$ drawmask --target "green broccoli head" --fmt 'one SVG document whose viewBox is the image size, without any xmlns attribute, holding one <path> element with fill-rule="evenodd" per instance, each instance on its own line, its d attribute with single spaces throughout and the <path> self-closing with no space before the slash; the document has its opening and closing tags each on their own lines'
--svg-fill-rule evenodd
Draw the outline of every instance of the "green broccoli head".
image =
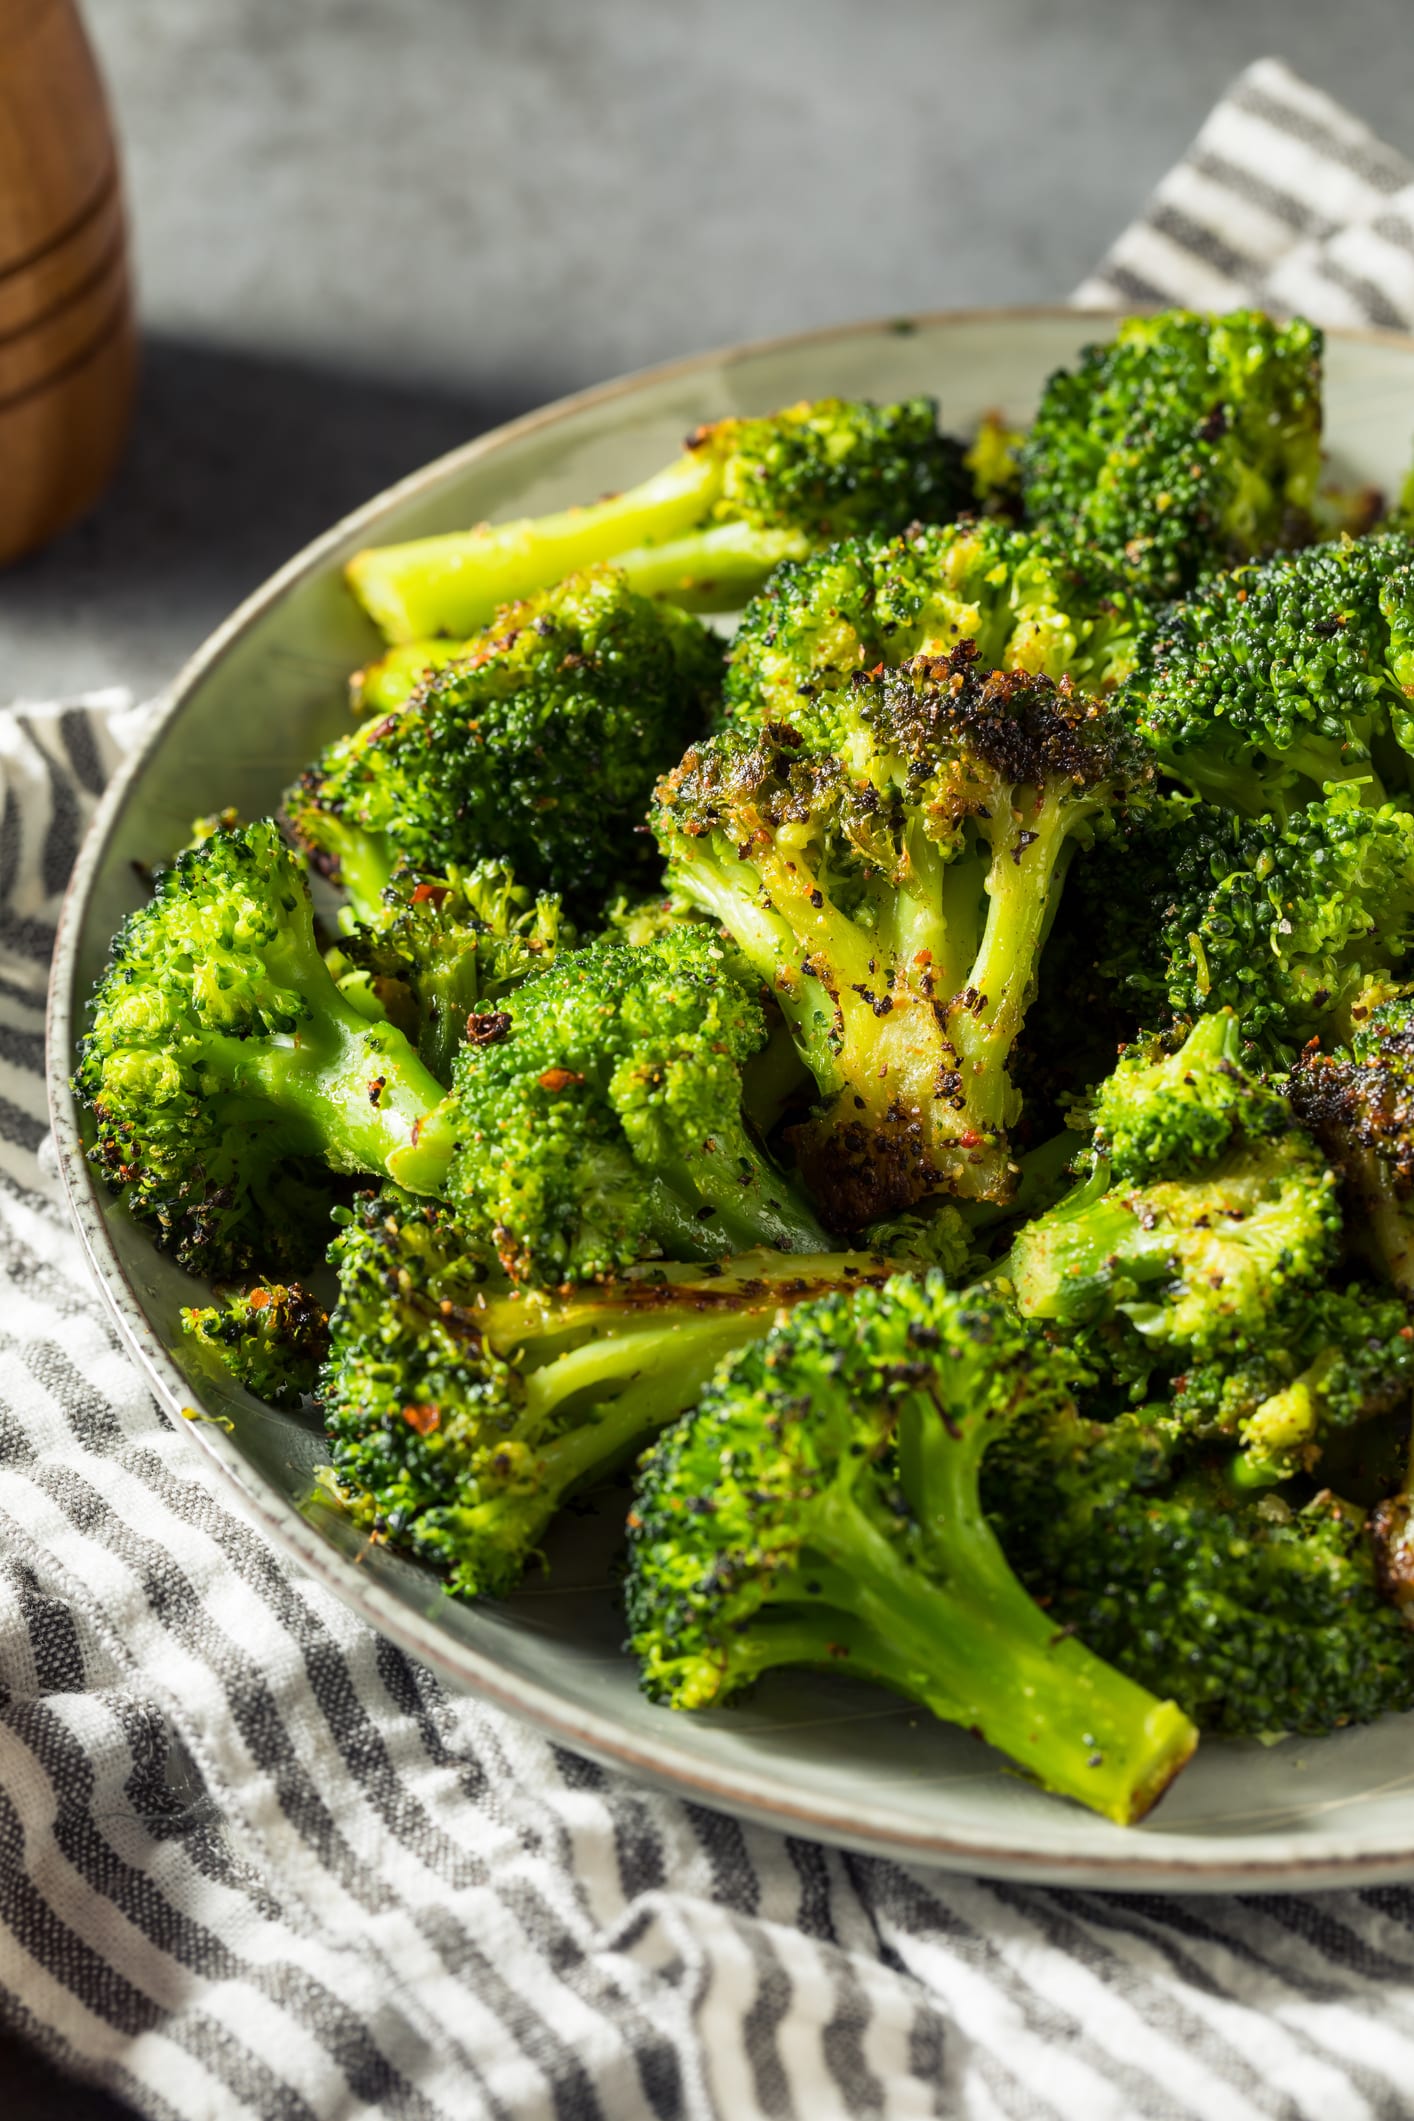
<svg viewBox="0 0 1414 2121">
<path fill-rule="evenodd" d="M 441 1096 L 440 1088 L 395 1025 L 369 1022 L 341 996 L 318 951 L 305 871 L 268 821 L 237 830 L 220 830 L 179 856 L 157 879 L 154 898 L 123 923 L 93 996 L 73 1087 L 97 1126 L 91 1158 L 127 1208 L 182 1265 L 221 1280 L 305 1264 L 322 1246 L 331 1199 L 315 1168 L 379 1173 Z"/>
<path fill-rule="evenodd" d="M 830 1245 L 816 1219 L 752 1139 L 741 1114 L 743 1066 L 767 1039 L 762 1006 L 734 975 L 727 950 L 705 925 L 686 924 L 639 949 L 603 941 L 566 953 L 502 1007 L 474 1017 L 457 1061 L 451 1095 L 392 1173 L 402 1183 L 427 1192 L 447 1189 L 494 1239 L 507 1272 L 519 1280 L 589 1279 L 617 1271 L 645 1257 L 707 1258 L 764 1244 L 795 1251 L 827 1251 Z"/>
<path fill-rule="evenodd" d="M 862 1255 L 790 1256 L 762 1253 L 690 1267 L 639 1265 L 602 1286 L 551 1291 L 518 1289 L 501 1278 L 476 1224 L 450 1205 L 388 1188 L 360 1198 L 333 1247 L 340 1288 L 320 1390 L 335 1475 L 358 1522 L 442 1571 L 457 1595 L 505 1594 L 518 1582 L 565 1497 L 611 1472 L 631 1449 L 690 1404 L 724 1354 L 766 1333 L 781 1312 L 832 1287 L 855 1287 L 887 1276 L 887 1264 Z"/>
<path fill-rule="evenodd" d="M 1278 1494 L 1235 1495 L 1221 1468 L 1205 1470 L 1163 1409 L 1141 1408 L 1104 1423 L 1072 1412 L 1019 1422 L 1002 1437 L 985 1464 L 984 1497 L 1010 1562 L 1057 1627 L 1068 1627 L 1140 1685 L 1176 1700 L 1202 1729 L 1236 1737 L 1325 1731 L 1414 1705 L 1414 1634 L 1381 1596 L 1364 1512 L 1325 1493 L 1296 1509 Z"/>
<path fill-rule="evenodd" d="M 1410 697 L 1414 692 L 1414 540 L 1395 534 L 1379 538 L 1344 539 L 1207 579 L 1184 601 L 1164 612 L 1140 647 L 1138 667 L 1124 689 L 1125 707 L 1166 768 L 1209 800 L 1252 814 L 1282 810 L 1319 797 L 1328 782 L 1359 780 L 1367 803 L 1380 800 L 1379 763 L 1407 782 L 1411 724 Z"/>
<path fill-rule="evenodd" d="M 558 946 L 573 939 L 573 930 L 562 920 L 558 898 L 546 895 L 533 899 L 504 863 L 489 862 L 437 878 L 399 869 L 386 889 L 375 921 L 360 924 L 345 910 L 342 939 L 326 960 L 345 998 L 373 1019 L 385 1017 L 407 1032 L 431 1072 L 447 1085 L 471 1012 L 508 994 L 551 962 Z"/>
<path fill-rule="evenodd" d="M 1152 1020 L 1230 1008 L 1240 1015 L 1246 1043 L 1275 1065 L 1286 1062 L 1313 1036 L 1345 1024 L 1371 979 L 1400 964 L 1414 943 L 1414 815 L 1396 803 L 1367 809 L 1347 785 L 1287 816 L 1248 819 L 1182 798 L 1160 800 L 1123 843 L 1100 849 L 1079 887 L 1103 974 L 1141 1018 Z"/>
<path fill-rule="evenodd" d="M 818 544 L 860 533 L 892 535 L 916 518 L 945 521 L 970 504 L 972 489 L 958 442 L 938 432 L 936 401 L 924 396 L 889 406 L 839 398 L 805 402 L 766 416 L 728 418 L 701 426 L 687 437 L 681 458 L 641 484 L 585 507 L 361 552 L 347 568 L 351 588 L 391 641 L 423 643 L 423 636 L 466 634 L 487 624 L 500 606 L 535 594 L 575 571 L 613 561 L 634 589 L 677 605 L 730 611 L 751 595 L 780 560 L 804 555 Z"/>
<path fill-rule="evenodd" d="M 461 660 L 433 674 L 403 708 L 334 741 L 286 798 L 295 833 L 323 869 L 343 883 L 360 918 L 376 921 L 383 892 L 399 865 L 436 876 L 494 859 L 506 861 L 527 890 L 557 890 L 573 910 L 591 908 L 636 869 L 651 876 L 649 843 L 632 837 L 657 775 L 710 718 L 720 679 L 721 644 L 695 620 L 642 598 L 615 570 L 603 569 L 571 579 L 501 616 Z"/>
<path fill-rule="evenodd" d="M 1238 1488 L 1262 1488 L 1317 1472 L 1333 1439 L 1387 1415 L 1407 1411 L 1414 1384 L 1414 1331 L 1404 1299 L 1358 1281 L 1308 1292 L 1265 1340 L 1256 1341 L 1238 1358 L 1210 1359 L 1193 1365 L 1172 1381 L 1173 1415 L 1193 1436 L 1237 1445 L 1229 1471 Z"/>
<path fill-rule="evenodd" d="M 1108 689 L 1132 669 L 1143 619 L 1140 607 L 1103 568 L 1040 537 L 991 519 L 940 525 L 915 524 L 894 539 L 857 537 L 780 566 L 744 614 L 731 647 L 725 697 L 727 715 L 742 726 L 794 722 L 815 694 L 837 690 L 858 672 L 905 663 L 918 654 L 947 655 L 963 641 L 973 642 L 979 667 L 1040 672 L 1056 681 L 1067 675 L 1090 690 Z"/>
<path fill-rule="evenodd" d="M 183 1308 L 180 1327 L 203 1358 L 256 1396 L 276 1408 L 293 1409 L 315 1390 L 319 1372 L 329 1350 L 329 1322 L 325 1308 L 298 1282 L 287 1285 L 262 1281 L 209 1306 Z"/>
<path fill-rule="evenodd" d="M 1236 1063 L 1234 1024 L 1221 1019 L 1219 1038 L 1208 1021 L 1198 1025 L 1176 1054 L 1143 1049 L 1127 1057 L 1093 1099 L 1098 1122 L 1093 1167 L 1066 1198 L 1018 1232 L 1004 1268 L 1023 1313 L 1069 1331 L 1124 1320 L 1175 1368 L 1187 1357 L 1262 1345 L 1328 1273 L 1338 1252 L 1342 1228 L 1334 1173 L 1277 1091 L 1254 1081 Z"/>
<path fill-rule="evenodd" d="M 994 1742 L 1036 1779 L 1124 1822 L 1143 1814 L 1190 1754 L 1193 1734 L 1181 1715 L 1118 1679 L 1031 1603 L 1008 1567 L 981 1507 L 977 1486 L 984 1451 L 1029 1409 L 1039 1418 L 1069 1406 L 1073 1366 L 989 1294 L 951 1294 L 938 1274 L 801 1306 L 763 1341 L 726 1363 L 695 1408 L 645 1455 L 630 1522 L 629 1625 L 650 1695 L 682 1709 L 709 1707 L 777 1665 L 815 1664 L 881 1681 Z"/>
<path fill-rule="evenodd" d="M 1126 733 L 1098 703 L 1039 674 L 982 672 L 967 641 L 946 658 L 921 657 L 805 703 L 791 724 L 724 732 L 691 752 L 659 786 L 655 824 L 673 890 L 721 923 L 758 976 L 772 986 L 822 1098 L 820 1113 L 796 1138 L 804 1172 L 844 1227 L 861 1227 L 940 1191 L 1004 1200 L 1015 1182 L 1007 1137 L 1020 1105 L 1007 1065 L 1034 988 L 1040 955 L 1071 849 L 1105 831 L 1118 808 L 1147 794 L 1149 767 Z"/>
<path fill-rule="evenodd" d="M 1345 1184 L 1352 1234 L 1407 1300 L 1414 1301 L 1414 992 L 1400 988 L 1371 1008 L 1356 1007 L 1357 1020 L 1349 1046 L 1325 1052 L 1313 1047 L 1303 1052 L 1289 1079 L 1293 1108 L 1340 1169 Z"/>
<path fill-rule="evenodd" d="M 1075 369 L 1058 371 L 1047 384 L 1033 425 L 1019 452 L 1025 520 L 1050 530 L 1065 544 L 1098 554 L 1146 597 L 1180 595 L 1212 568 L 1226 566 L 1307 537 L 1320 471 L 1322 334 L 1303 319 L 1281 324 L 1253 310 L 1216 316 L 1170 311 L 1122 321 L 1111 341 L 1088 347 Z"/>
<path fill-rule="evenodd" d="M 1154 1177 L 1183 1178 L 1213 1162 L 1238 1134 L 1253 1142 L 1279 1135 L 1291 1126 L 1290 1108 L 1281 1093 L 1245 1067 L 1241 1058 L 1241 1028 L 1232 1010 L 1221 1010 L 1196 1022 L 1180 1043 L 1149 1036 L 1123 1051 L 1112 1073 L 1096 1088 L 1090 1100 L 1095 1152 L 1105 1160 L 1114 1181 L 1142 1183 Z"/>
</svg>

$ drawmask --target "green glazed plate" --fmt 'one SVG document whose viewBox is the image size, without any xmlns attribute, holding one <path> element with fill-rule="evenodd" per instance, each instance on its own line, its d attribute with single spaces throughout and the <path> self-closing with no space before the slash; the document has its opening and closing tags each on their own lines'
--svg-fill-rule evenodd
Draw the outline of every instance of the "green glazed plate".
<svg viewBox="0 0 1414 2121">
<path fill-rule="evenodd" d="M 314 1486 L 324 1450 L 319 1432 L 191 1369 L 177 1331 L 178 1308 L 200 1292 L 121 1218 L 91 1180 L 68 1083 L 82 1003 L 120 918 L 140 896 L 133 868 L 174 851 L 195 815 L 234 803 L 246 816 L 267 812 L 303 761 L 346 724 L 345 678 L 377 644 L 341 582 L 341 564 L 360 546 L 573 503 L 628 484 L 666 462 L 690 427 L 725 414 L 762 412 L 805 396 L 938 394 L 947 426 L 964 430 L 990 409 L 1024 420 L 1047 374 L 1106 326 L 1066 310 L 942 315 L 838 330 L 703 357 L 590 392 L 513 423 L 418 472 L 327 532 L 232 615 L 189 664 L 143 746 L 108 793 L 74 873 L 56 949 L 49 1016 L 52 1118 L 72 1214 L 117 1321 L 172 1421 L 193 1407 L 231 1423 L 198 1422 L 195 1433 L 271 1535 L 362 1616 L 453 1683 L 534 1721 L 571 1747 L 712 1806 L 847 1846 L 992 1875 L 1149 1890 L 1312 1886 L 1414 1877 L 1414 1715 L 1312 1741 L 1208 1745 L 1146 1824 L 1127 1832 L 1033 1789 L 979 1743 L 857 1683 L 827 1675 L 775 1675 L 743 1706 L 693 1719 L 653 1707 L 639 1696 L 610 1585 L 615 1529 L 610 1515 L 569 1518 L 555 1538 L 549 1571 L 508 1602 L 471 1607 L 448 1601 L 428 1572 L 360 1539 Z M 1328 348 L 1328 441 L 1337 477 L 1392 487 L 1406 463 L 1414 426 L 1414 339 L 1336 334 Z"/>
</svg>

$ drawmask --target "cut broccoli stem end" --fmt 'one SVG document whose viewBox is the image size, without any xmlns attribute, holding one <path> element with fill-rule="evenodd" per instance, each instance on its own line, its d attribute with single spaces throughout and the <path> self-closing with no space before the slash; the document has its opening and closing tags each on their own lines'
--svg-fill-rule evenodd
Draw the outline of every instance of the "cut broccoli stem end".
<svg viewBox="0 0 1414 2121">
<path fill-rule="evenodd" d="M 345 571 L 352 591 L 392 644 L 436 635 L 466 636 L 489 624 L 498 610 L 588 567 L 612 560 L 650 542 L 665 542 L 702 524 L 720 493 L 723 472 L 715 451 L 691 451 L 639 486 L 585 507 L 367 550 L 355 555 Z"/>
</svg>

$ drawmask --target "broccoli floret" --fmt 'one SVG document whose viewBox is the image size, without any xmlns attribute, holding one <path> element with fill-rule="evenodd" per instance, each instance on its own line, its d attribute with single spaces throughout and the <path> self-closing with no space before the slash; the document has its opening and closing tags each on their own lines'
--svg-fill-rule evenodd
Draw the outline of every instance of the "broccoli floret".
<svg viewBox="0 0 1414 2121">
<path fill-rule="evenodd" d="M 566 1496 L 612 1471 L 635 1446 L 691 1403 L 722 1356 L 765 1333 L 784 1309 L 835 1286 L 852 1287 L 888 1275 L 888 1265 L 861 1254 L 787 1258 L 766 1252 L 698 1266 L 639 1266 L 609 1283 L 580 1290 L 526 1291 L 509 1286 L 489 1263 L 477 1229 L 445 1202 L 417 1199 L 390 1187 L 361 1199 L 333 1247 L 340 1289 L 320 1391 L 335 1474 L 358 1521 L 447 1573 L 449 1589 L 466 1596 L 512 1590 Z"/>
<path fill-rule="evenodd" d="M 985 1464 L 984 1499 L 1011 1564 L 1057 1628 L 1073 1627 L 1087 1644 L 1144 1687 L 1176 1700 L 1203 1730 L 1234 1736 L 1318 1733 L 1414 1705 L 1414 1635 L 1380 1594 L 1364 1512 L 1326 1493 L 1295 1510 L 1280 1495 L 1234 1495 L 1223 1469 L 1191 1464 L 1189 1444 L 1162 1409 L 1142 1408 L 1105 1423 L 1069 1411 L 1020 1422 L 1001 1437 Z"/>
<path fill-rule="evenodd" d="M 329 1320 L 324 1307 L 300 1284 L 261 1283 L 209 1306 L 183 1308 L 181 1328 L 207 1359 L 260 1399 L 277 1408 L 294 1409 L 315 1390 L 320 1368 L 329 1352 Z"/>
<path fill-rule="evenodd" d="M 772 986 L 821 1093 L 822 1113 L 795 1137 L 805 1175 L 843 1227 L 860 1227 L 937 1191 L 1004 1200 L 1015 1183 L 1007 1136 L 1020 1108 L 1007 1063 L 1035 986 L 1037 963 L 1072 845 L 1104 830 L 1118 806 L 1146 790 L 1145 764 L 1095 701 L 1031 673 L 981 673 L 966 642 L 948 658 L 922 658 L 819 697 L 788 726 L 725 732 L 693 750 L 659 786 L 656 825 L 672 888 L 721 922 L 758 975 Z"/>
<path fill-rule="evenodd" d="M 1319 797 L 1328 782 L 1355 780 L 1369 804 L 1383 798 L 1380 769 L 1405 783 L 1414 717 L 1414 542 L 1405 536 L 1334 542 L 1212 578 L 1162 615 L 1139 649 L 1138 667 L 1124 688 L 1124 704 L 1166 768 L 1206 798 L 1251 814 L 1278 812 Z"/>
<path fill-rule="evenodd" d="M 1305 1051 L 1289 1079 L 1293 1108 L 1338 1166 L 1344 1178 L 1351 1233 L 1406 1299 L 1414 1302 L 1414 995 L 1406 989 L 1362 1014 L 1348 1046 L 1329 1052 Z"/>
<path fill-rule="evenodd" d="M 1102 972 L 1139 1016 L 1150 1021 L 1231 1007 L 1240 1013 L 1247 1043 L 1275 1065 L 1287 1062 L 1315 1034 L 1344 1026 L 1371 978 L 1399 965 L 1414 945 L 1414 815 L 1396 803 L 1364 808 L 1355 789 L 1345 785 L 1287 817 L 1245 818 L 1182 798 L 1161 800 L 1122 844 L 1100 848 L 1080 876 L 1079 887 Z"/>
<path fill-rule="evenodd" d="M 330 1203 L 326 1187 L 311 1179 L 313 1167 L 378 1174 L 441 1097 L 441 1088 L 395 1025 L 369 1022 L 340 993 L 318 951 L 305 870 L 267 821 L 220 832 L 181 854 L 157 879 L 154 898 L 123 923 L 93 997 L 73 1088 L 97 1124 L 91 1159 L 127 1208 L 182 1265 L 221 1280 L 302 1265 L 323 1245 Z"/>
<path fill-rule="evenodd" d="M 978 509 L 987 515 L 1011 519 L 1019 515 L 1021 504 L 1021 478 L 1019 451 L 1025 439 L 1025 431 L 1009 425 L 1000 413 L 995 411 L 985 415 L 965 453 L 964 464 L 974 486 Z"/>
<path fill-rule="evenodd" d="M 990 520 L 966 520 L 943 526 L 916 525 L 894 539 L 856 538 L 779 567 L 745 612 L 731 647 L 724 699 L 728 717 L 744 726 L 794 721 L 815 694 L 837 690 L 857 672 L 900 664 L 920 653 L 948 655 L 961 641 L 972 641 L 979 667 L 1038 671 L 1056 680 L 1068 675 L 1091 691 L 1110 687 L 1134 667 L 1142 609 L 1103 569 L 1039 536 Z"/>
<path fill-rule="evenodd" d="M 322 869 L 342 882 L 360 919 L 376 920 L 383 892 L 399 864 L 434 875 L 494 858 L 506 860 L 526 889 L 559 891 L 572 912 L 590 908 L 637 869 L 651 878 L 651 845 L 631 832 L 641 817 L 656 775 L 708 721 L 720 680 L 722 644 L 690 616 L 666 609 L 633 592 L 619 572 L 603 569 L 571 580 L 500 617 L 469 655 L 434 674 L 400 711 L 361 726 L 329 746 L 286 798 L 291 824 Z"/>
<path fill-rule="evenodd" d="M 347 566 L 349 585 L 391 642 L 441 634 L 464 635 L 487 623 L 499 606 L 533 594 L 574 571 L 612 560 L 639 592 L 698 609 L 731 610 L 752 594 L 779 560 L 803 555 L 819 543 L 860 532 L 895 533 L 914 519 L 947 520 L 969 504 L 972 494 L 959 443 L 937 431 L 937 402 L 921 397 L 886 406 L 838 398 L 804 402 L 765 417 L 724 419 L 695 429 L 677 462 L 639 486 L 586 507 L 361 552 Z"/>
<path fill-rule="evenodd" d="M 1334 1175 L 1314 1142 L 1295 1125 L 1284 1097 L 1239 1068 L 1236 1024 L 1201 1022 L 1175 1055 L 1129 1056 L 1095 1100 L 1099 1123 L 1093 1167 L 1067 1198 L 1018 1232 L 1004 1268 L 1024 1314 L 1071 1330 L 1123 1319 L 1168 1359 L 1263 1343 L 1300 1296 L 1319 1287 L 1335 1260 L 1342 1230 Z"/>
<path fill-rule="evenodd" d="M 447 1193 L 493 1238 L 506 1271 L 516 1279 L 555 1283 L 610 1274 L 648 1256 L 701 1259 L 764 1245 L 788 1251 L 828 1252 L 831 1243 L 813 1214 L 753 1140 L 742 1117 L 742 1066 L 766 1041 L 761 1004 L 734 976 L 726 949 L 706 926 L 689 924 L 640 948 L 601 942 L 564 954 L 502 1007 L 473 1018 L 456 1063 L 452 1092 L 409 1149 L 390 1166 L 394 1178 L 414 1191 Z"/>
<path fill-rule="evenodd" d="M 1025 520 L 1053 531 L 1064 544 L 1099 554 L 1146 596 L 1180 595 L 1213 567 L 1225 566 L 1307 538 L 1320 472 L 1322 334 L 1303 319 L 1280 325 L 1259 312 L 1239 311 L 1222 316 L 1171 311 L 1122 321 L 1112 341 L 1086 348 L 1076 368 L 1053 374 L 1019 455 Z"/>
<path fill-rule="evenodd" d="M 1181 1713 L 1126 1683 L 1035 1606 L 1018 1584 L 981 1510 L 977 1487 L 984 1450 L 1025 1412 L 1038 1418 L 1070 1406 L 1071 1364 L 991 1295 L 950 1294 L 939 1274 L 802 1305 L 764 1340 L 726 1363 L 695 1408 L 644 1455 L 630 1523 L 629 1624 L 648 1693 L 680 1709 L 712 1706 L 777 1665 L 818 1665 L 880 1681 L 994 1743 L 1041 1783 L 1127 1824 L 1145 1813 L 1190 1756 L 1195 1734 Z"/>
<path fill-rule="evenodd" d="M 441 878 L 396 871 L 373 924 L 358 923 L 345 909 L 342 939 L 326 959 L 343 995 L 364 1015 L 392 1020 L 414 1041 L 425 1064 L 446 1085 L 471 1012 L 500 999 L 550 964 L 559 945 L 574 941 L 554 896 L 531 897 L 504 864 L 489 862 Z"/>
<path fill-rule="evenodd" d="M 1174 1417 L 1199 1437 L 1235 1441 L 1240 1448 L 1229 1469 L 1239 1487 L 1260 1488 L 1315 1472 L 1332 1437 L 1401 1409 L 1407 1412 L 1414 1385 L 1414 1329 L 1403 1299 L 1355 1283 L 1309 1292 L 1270 1338 L 1236 1360 L 1210 1360 L 1194 1366 L 1173 1381 Z"/>
</svg>

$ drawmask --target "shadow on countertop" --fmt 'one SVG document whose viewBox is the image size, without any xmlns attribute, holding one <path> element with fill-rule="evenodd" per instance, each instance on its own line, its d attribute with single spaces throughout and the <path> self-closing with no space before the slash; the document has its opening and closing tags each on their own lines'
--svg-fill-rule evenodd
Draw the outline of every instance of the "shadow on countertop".
<svg viewBox="0 0 1414 2121">
<path fill-rule="evenodd" d="M 115 682 L 145 693 L 160 687 L 228 610 L 306 542 L 344 513 L 421 464 L 539 402 L 538 389 L 479 394 L 377 379 L 158 335 L 147 339 L 137 411 L 127 456 L 109 493 L 90 517 L 40 553 L 0 576 L 0 696 L 57 697 Z"/>
</svg>

